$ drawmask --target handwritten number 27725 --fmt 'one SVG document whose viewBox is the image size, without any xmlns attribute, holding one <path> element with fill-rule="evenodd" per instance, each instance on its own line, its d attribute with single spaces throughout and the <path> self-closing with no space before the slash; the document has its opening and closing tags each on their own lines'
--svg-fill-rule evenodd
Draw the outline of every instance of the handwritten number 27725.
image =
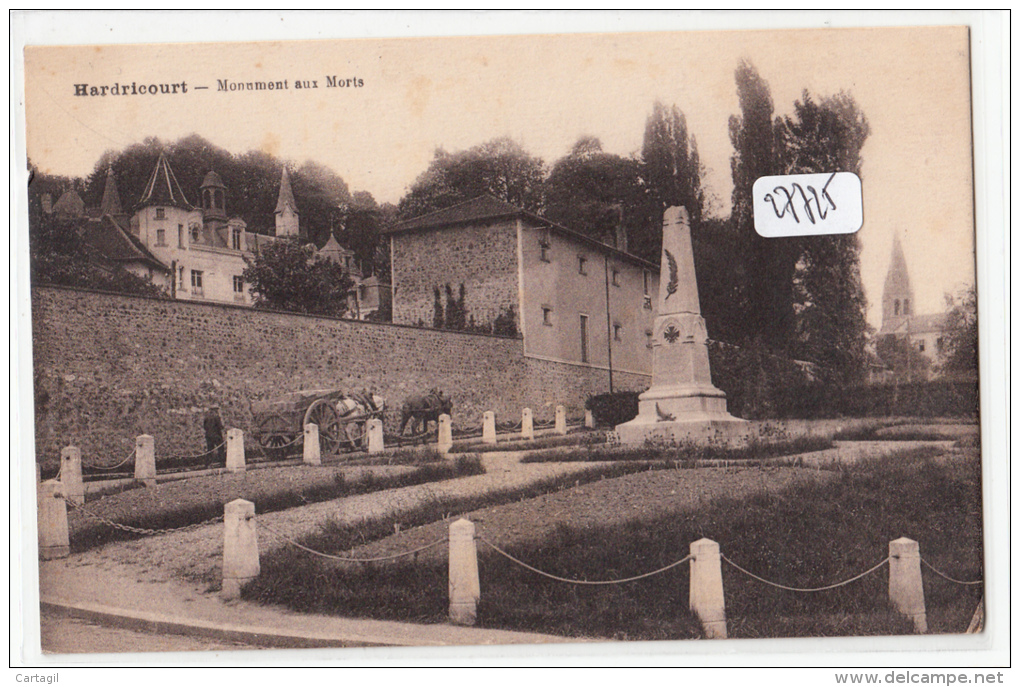
<svg viewBox="0 0 1020 687">
<path fill-rule="evenodd" d="M 835 176 L 835 171 L 830 176 L 820 191 L 813 186 L 807 186 L 807 191 L 798 183 L 792 183 L 789 187 L 781 186 L 774 187 L 773 192 L 764 196 L 765 201 L 770 202 L 777 217 L 782 218 L 789 212 L 798 225 L 800 221 L 794 201 L 800 201 L 804 212 L 811 224 L 816 224 L 816 214 L 819 220 L 824 220 L 830 211 L 837 208 L 836 204 L 827 189 Z M 785 197 L 785 202 L 777 203 L 776 196 L 781 195 Z"/>
</svg>

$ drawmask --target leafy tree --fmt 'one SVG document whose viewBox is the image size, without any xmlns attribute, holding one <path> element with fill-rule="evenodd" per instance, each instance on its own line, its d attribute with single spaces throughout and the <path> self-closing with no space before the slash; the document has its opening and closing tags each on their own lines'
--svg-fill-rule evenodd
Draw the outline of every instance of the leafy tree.
<svg viewBox="0 0 1020 687">
<path fill-rule="evenodd" d="M 882 362 L 892 370 L 895 381 L 900 382 L 926 381 L 931 365 L 931 361 L 904 337 L 892 335 L 881 336 L 876 343 L 876 352 Z"/>
<path fill-rule="evenodd" d="M 437 285 L 434 289 L 433 320 L 433 328 L 440 329 L 444 327 L 446 322 L 440 289 Z"/>
<path fill-rule="evenodd" d="M 693 236 L 698 233 L 703 215 L 706 199 L 701 180 L 704 172 L 698 153 L 696 139 L 689 133 L 685 117 L 675 104 L 668 107 L 657 100 L 647 120 L 642 147 L 640 171 L 642 181 L 647 191 L 649 226 L 653 233 L 645 242 L 648 246 L 648 253 L 658 259 L 661 248 L 661 222 L 664 211 L 671 206 L 682 206 L 686 208 L 690 219 Z"/>
<path fill-rule="evenodd" d="M 266 245 L 252 259 L 246 259 L 247 265 L 243 273 L 244 280 L 248 283 L 255 298 L 254 307 L 339 317 L 346 312 L 348 294 L 353 284 L 349 276 L 339 265 L 317 257 L 313 244 L 303 244 L 299 238 L 288 237 L 276 240 Z"/>
<path fill-rule="evenodd" d="M 174 142 L 168 142 L 152 137 L 119 151 L 110 150 L 104 153 L 85 182 L 84 200 L 88 206 L 99 206 L 108 169 L 113 167 L 122 201 L 127 212 L 134 210 L 161 152 L 165 153 L 185 196 L 191 204 L 200 205 L 199 188 L 209 170 L 217 171 L 227 188 L 227 214 L 244 219 L 250 231 L 272 235 L 275 230 L 274 216 L 284 162 L 263 151 L 255 151 L 234 155 L 197 135 L 191 135 Z M 301 217 L 301 227 L 307 238 L 321 246 L 328 238 L 330 231 L 338 227 L 341 220 L 340 206 L 351 202 L 351 194 L 343 179 L 329 168 L 314 162 L 306 162 L 291 172 L 292 187 Z"/>
<path fill-rule="evenodd" d="M 400 219 L 406 219 L 457 204 L 487 193 L 530 211 L 537 211 L 541 209 L 545 170 L 543 161 L 528 154 L 522 146 L 508 137 L 500 137 L 458 153 L 450 154 L 438 148 L 429 167 L 415 182 L 399 204 L 398 214 Z"/>
<path fill-rule="evenodd" d="M 973 286 L 958 294 L 956 298 L 946 295 L 946 304 L 945 334 L 938 348 L 940 360 L 940 374 L 976 374 L 978 363 L 978 337 L 976 292 Z"/>
<path fill-rule="evenodd" d="M 796 315 L 796 341 L 790 348 L 792 354 L 818 363 L 835 375 L 838 382 L 851 383 L 862 381 L 866 368 L 866 302 L 860 272 L 860 244 L 856 234 L 805 237 L 796 241 L 800 252 L 795 266 L 794 287 L 794 308 Z M 776 120 L 779 159 L 784 174 L 851 172 L 861 175 L 861 150 L 870 131 L 867 120 L 850 95 L 845 93 L 817 101 L 806 90 L 801 100 L 794 104 L 794 115 Z"/>
<path fill-rule="evenodd" d="M 581 136 L 568 155 L 555 162 L 546 184 L 546 217 L 573 230 L 610 244 L 614 243 L 617 226 L 622 222 L 630 240 L 644 229 L 643 215 L 644 191 L 642 187 L 637 161 L 603 152 L 600 140 L 590 136 Z"/>
</svg>

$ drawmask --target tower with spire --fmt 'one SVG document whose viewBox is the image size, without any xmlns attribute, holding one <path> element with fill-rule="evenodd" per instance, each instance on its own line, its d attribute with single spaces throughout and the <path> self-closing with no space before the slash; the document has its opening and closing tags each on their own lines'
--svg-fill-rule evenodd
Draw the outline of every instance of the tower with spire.
<svg viewBox="0 0 1020 687">
<path fill-rule="evenodd" d="M 299 214 L 292 190 L 288 169 L 283 167 L 277 204 L 275 210 L 275 233 L 277 237 L 299 235 Z"/>
<path fill-rule="evenodd" d="M 913 310 L 915 302 L 901 242 L 897 232 L 894 236 L 892 252 L 889 269 L 886 276 L 882 299 L 882 319 L 881 334 L 892 333 L 902 328 L 904 323 L 914 314 Z"/>
</svg>

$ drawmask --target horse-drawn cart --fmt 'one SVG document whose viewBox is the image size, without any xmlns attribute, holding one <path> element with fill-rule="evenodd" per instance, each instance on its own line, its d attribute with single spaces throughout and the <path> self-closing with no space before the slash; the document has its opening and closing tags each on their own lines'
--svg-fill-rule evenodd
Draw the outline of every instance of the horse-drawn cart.
<svg viewBox="0 0 1020 687">
<path fill-rule="evenodd" d="M 252 403 L 251 407 L 255 428 L 254 436 L 270 458 L 277 459 L 285 457 L 291 448 L 303 440 L 304 424 L 314 424 L 318 426 L 321 456 L 337 454 L 343 445 L 353 451 L 364 446 L 368 419 L 382 417 L 385 403 L 382 398 L 368 393 L 348 394 L 336 389 L 293 391 L 277 398 Z"/>
</svg>

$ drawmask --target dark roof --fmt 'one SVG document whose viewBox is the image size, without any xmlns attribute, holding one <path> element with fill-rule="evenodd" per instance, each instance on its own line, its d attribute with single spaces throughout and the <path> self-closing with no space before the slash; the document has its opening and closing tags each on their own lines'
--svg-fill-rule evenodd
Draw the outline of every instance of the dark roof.
<svg viewBox="0 0 1020 687">
<path fill-rule="evenodd" d="M 169 268 L 154 256 L 141 241 L 112 216 L 106 215 L 99 224 L 90 223 L 85 230 L 85 241 L 96 250 L 109 259 L 118 262 L 142 262 L 161 270 L 169 272 Z"/>
<path fill-rule="evenodd" d="M 910 333 L 943 332 L 946 327 L 946 314 L 932 314 L 911 316 L 908 321 L 908 328 Z"/>
<path fill-rule="evenodd" d="M 275 214 L 282 213 L 286 208 L 290 208 L 294 214 L 299 214 L 297 208 L 296 202 L 294 198 L 289 175 L 286 167 L 284 167 L 282 173 L 277 205 L 274 212 Z"/>
<path fill-rule="evenodd" d="M 147 183 L 137 207 L 156 206 L 170 206 L 182 208 L 186 210 L 193 210 L 194 208 L 187 200 L 163 152 L 161 152 L 152 174 Z"/>
<path fill-rule="evenodd" d="M 78 194 L 73 190 L 69 190 L 64 192 L 52 207 L 53 214 L 63 214 L 76 217 L 81 216 L 85 213 L 85 206 L 84 202 Z"/>
<path fill-rule="evenodd" d="M 550 229 L 593 247 L 637 263 L 658 272 L 659 266 L 638 257 L 551 221 L 537 214 L 527 211 L 494 196 L 487 194 L 458 204 L 404 221 L 383 229 L 381 233 L 394 235 L 432 230 L 440 230 L 448 227 L 479 222 L 513 218 L 520 218 Z"/>
<path fill-rule="evenodd" d="M 111 166 L 108 170 L 105 182 L 103 195 L 100 206 L 101 212 L 100 216 L 108 214 L 113 215 L 117 215 L 123 213 L 123 209 L 117 188 L 114 173 Z"/>
<path fill-rule="evenodd" d="M 884 323 L 878 335 L 898 334 L 896 335 L 909 334 L 940 333 L 946 330 L 946 322 L 947 316 L 943 313 L 906 316 L 893 319 L 891 323 Z"/>
<path fill-rule="evenodd" d="M 216 172 L 211 170 L 206 174 L 200 188 L 213 187 L 227 188 L 226 187 L 221 178 Z"/>
</svg>

